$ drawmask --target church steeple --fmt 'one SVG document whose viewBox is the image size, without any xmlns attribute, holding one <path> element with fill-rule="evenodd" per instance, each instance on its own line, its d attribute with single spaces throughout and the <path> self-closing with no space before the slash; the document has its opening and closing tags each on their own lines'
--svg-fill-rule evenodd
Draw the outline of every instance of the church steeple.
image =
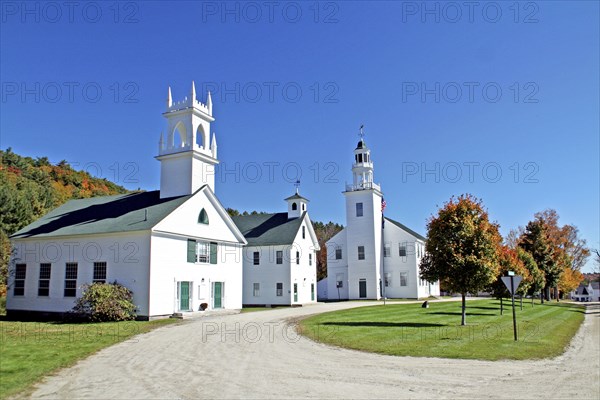
<svg viewBox="0 0 600 400">
<path fill-rule="evenodd" d="M 354 152 L 354 162 L 352 166 L 353 180 L 353 184 L 347 188 L 348 191 L 353 190 L 375 189 L 380 190 L 380 186 L 373 182 L 373 163 L 371 157 L 370 150 L 367 146 L 364 139 L 363 125 L 361 125 L 359 135 L 360 139 Z"/>
<path fill-rule="evenodd" d="M 161 198 L 191 194 L 204 185 L 208 185 L 214 192 L 214 166 L 218 163 L 215 135 L 213 131 L 212 143 L 210 139 L 210 125 L 214 120 L 212 113 L 212 101 L 209 93 L 206 104 L 197 100 L 195 84 L 192 80 L 190 95 L 179 102 L 173 102 L 170 86 L 168 92 L 166 111 L 162 114 L 167 120 L 167 130 L 166 135 L 161 134 L 157 159 L 161 162 Z"/>
<path fill-rule="evenodd" d="M 299 192 L 300 181 L 297 181 L 295 185 L 296 186 L 296 190 L 295 194 L 285 199 L 288 204 L 288 219 L 300 217 L 307 209 L 307 204 L 309 200 L 300 195 Z"/>
</svg>

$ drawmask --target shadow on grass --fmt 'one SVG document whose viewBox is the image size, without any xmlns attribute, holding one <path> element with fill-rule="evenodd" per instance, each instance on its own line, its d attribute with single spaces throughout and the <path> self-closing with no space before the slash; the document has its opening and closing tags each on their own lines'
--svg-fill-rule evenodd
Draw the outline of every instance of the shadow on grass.
<svg viewBox="0 0 600 400">
<path fill-rule="evenodd" d="M 382 327 L 412 327 L 416 328 L 423 327 L 433 327 L 446 326 L 445 324 L 429 323 L 422 323 L 400 322 L 396 323 L 390 322 L 377 322 L 366 321 L 362 322 L 326 322 L 322 325 L 343 326 L 359 326 Z"/>
<path fill-rule="evenodd" d="M 429 312 L 426 314 L 441 315 L 451 315 L 458 316 L 462 315 L 462 312 Z M 466 315 L 469 316 L 496 316 L 499 314 L 485 313 L 474 313 L 467 311 L 470 309 L 467 309 Z"/>
</svg>

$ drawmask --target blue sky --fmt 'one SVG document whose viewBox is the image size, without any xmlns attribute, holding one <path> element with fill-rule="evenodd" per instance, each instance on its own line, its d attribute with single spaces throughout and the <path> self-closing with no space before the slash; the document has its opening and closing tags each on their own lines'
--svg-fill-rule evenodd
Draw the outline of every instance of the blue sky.
<svg viewBox="0 0 600 400">
<path fill-rule="evenodd" d="M 63 159 L 132 189 L 158 189 L 159 165 L 155 158 L 159 134 L 166 126 L 163 116 L 168 85 L 172 86 L 174 101 L 189 95 L 191 80 L 195 80 L 200 100 L 205 101 L 205 89 L 212 88 L 220 163 L 233 173 L 217 175 L 216 191 L 224 205 L 242 210 L 282 211 L 286 206 L 282 199 L 293 193 L 295 177 L 301 172 L 301 192 L 310 199 L 311 218 L 345 223 L 343 185 L 352 179 L 350 169 L 359 126 L 363 123 L 375 166 L 375 181 L 381 183 L 388 206 L 385 214 L 425 234 L 425 222 L 450 196 L 469 192 L 481 198 L 503 233 L 530 220 L 535 212 L 550 208 L 557 209 L 563 223 L 575 224 L 591 247 L 600 247 L 599 224 L 599 2 L 479 2 L 470 9 L 462 2 L 191 2 L 80 2 L 70 8 L 62 2 L 1 2 L 1 146 L 29 156 L 48 156 L 54 163 Z"/>
</svg>

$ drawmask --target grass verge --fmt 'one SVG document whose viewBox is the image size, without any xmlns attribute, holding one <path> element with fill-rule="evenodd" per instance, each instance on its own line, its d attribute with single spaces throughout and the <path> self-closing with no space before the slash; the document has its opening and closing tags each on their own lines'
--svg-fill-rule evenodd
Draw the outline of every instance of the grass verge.
<svg viewBox="0 0 600 400">
<path fill-rule="evenodd" d="M 173 319 L 165 319 L 152 321 L 133 321 L 113 323 L 82 323 L 70 324 L 56 323 L 0 321 L 0 398 L 6 398 L 17 393 L 28 390 L 34 384 L 46 376 L 56 372 L 60 369 L 73 365 L 78 361 L 104 348 L 129 339 L 136 335 L 178 321 Z"/>
<path fill-rule="evenodd" d="M 362 307 L 316 315 L 300 322 L 299 331 L 313 340 L 336 346 L 388 355 L 492 360 L 507 359 L 539 359 L 557 356 L 563 352 L 583 321 L 585 310 L 575 304 L 557 303 L 536 304 L 532 307 L 530 302 L 523 303 L 523 310 L 517 305 L 518 341 L 514 341 L 511 309 L 505 300 L 504 315 L 500 315 L 500 303 L 496 300 L 475 300 L 467 302 L 467 326 L 460 326 L 461 302 L 430 302 L 430 308 L 425 309 L 419 304 L 393 304 Z"/>
</svg>

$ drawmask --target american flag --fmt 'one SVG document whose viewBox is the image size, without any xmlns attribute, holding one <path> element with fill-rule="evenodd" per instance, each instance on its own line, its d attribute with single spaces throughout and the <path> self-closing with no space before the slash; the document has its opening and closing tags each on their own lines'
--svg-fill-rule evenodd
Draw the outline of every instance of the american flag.
<svg viewBox="0 0 600 400">
<path fill-rule="evenodd" d="M 387 205 L 387 204 L 384 198 L 382 198 L 381 203 L 381 212 L 383 213 Z"/>
</svg>

